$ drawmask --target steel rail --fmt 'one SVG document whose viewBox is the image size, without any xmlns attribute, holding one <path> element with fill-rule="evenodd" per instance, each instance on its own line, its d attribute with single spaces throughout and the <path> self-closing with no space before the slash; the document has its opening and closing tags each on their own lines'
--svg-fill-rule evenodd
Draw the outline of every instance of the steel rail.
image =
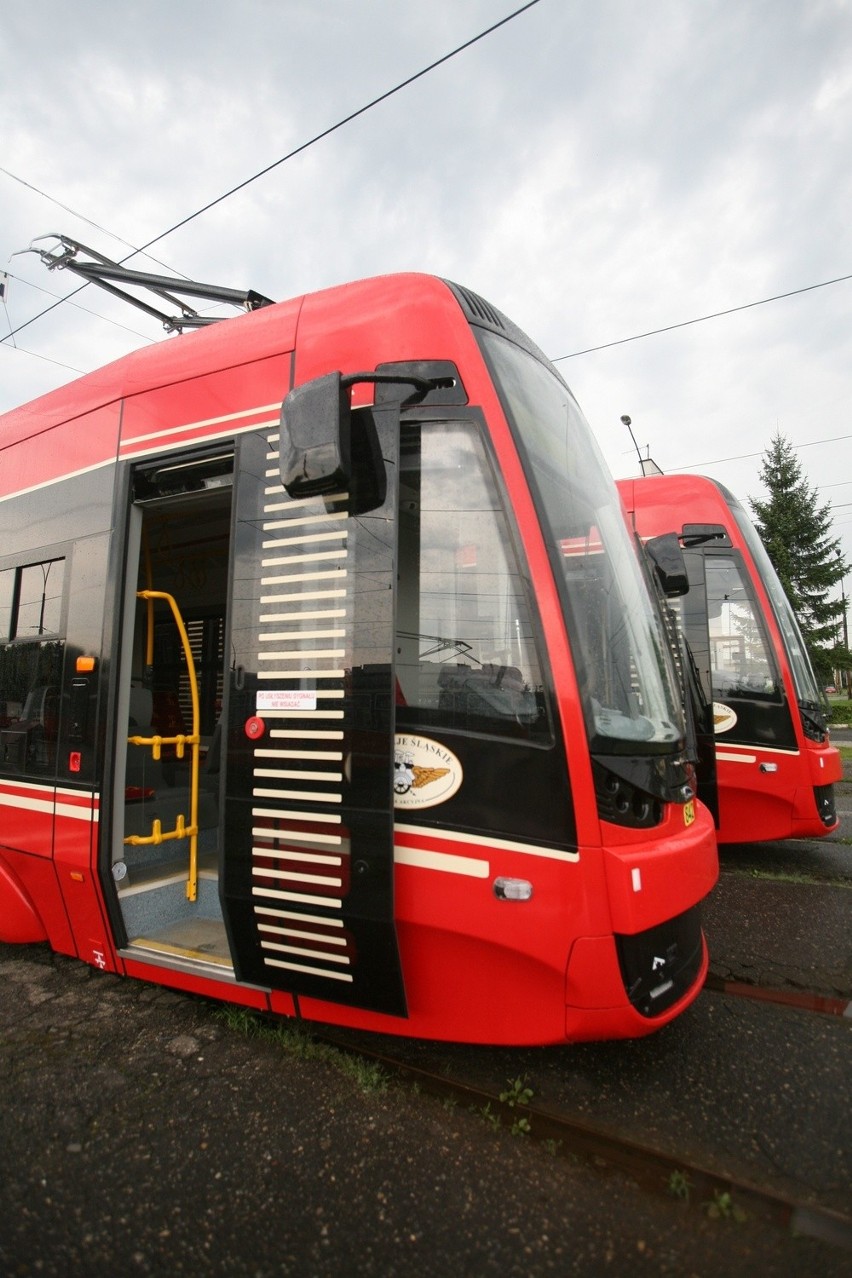
<svg viewBox="0 0 852 1278">
<path fill-rule="evenodd" d="M 579 1156 L 599 1168 L 604 1167 L 625 1173 L 644 1189 L 659 1196 L 680 1198 L 691 1208 L 718 1208 L 727 1201 L 795 1236 L 806 1236 L 852 1253 L 852 1218 L 835 1211 L 703 1166 L 644 1143 L 538 1105 L 503 1102 L 499 1095 L 394 1058 L 385 1052 L 358 1045 L 311 1027 L 311 1037 L 344 1053 L 370 1061 L 390 1075 L 418 1087 L 421 1092 L 465 1106 L 469 1110 L 498 1118 L 501 1126 L 509 1128 L 521 1117 L 529 1124 L 528 1137 L 541 1143 L 549 1142 L 555 1154 Z"/>
<path fill-rule="evenodd" d="M 788 990 L 778 987 L 754 985 L 747 982 L 731 980 L 711 971 L 706 976 L 704 986 L 705 990 L 801 1010 L 852 1019 L 852 998 L 830 996 L 809 991 Z"/>
</svg>

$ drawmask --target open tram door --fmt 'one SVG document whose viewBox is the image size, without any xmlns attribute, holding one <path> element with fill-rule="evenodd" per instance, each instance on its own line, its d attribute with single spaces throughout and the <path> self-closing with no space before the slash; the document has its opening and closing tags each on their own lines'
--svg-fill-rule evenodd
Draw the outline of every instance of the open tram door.
<svg viewBox="0 0 852 1278">
<path fill-rule="evenodd" d="M 136 467 L 131 477 L 114 754 L 114 802 L 111 865 L 128 955 L 165 966 L 182 967 L 205 964 L 219 972 L 233 965 L 217 888 L 222 854 L 220 784 L 223 759 L 221 716 L 225 691 L 227 615 L 234 449 L 230 446 L 193 451 Z"/>
<path fill-rule="evenodd" d="M 347 381 L 381 379 L 376 374 L 345 380 L 335 373 L 294 390 L 285 402 L 280 435 L 249 434 L 240 439 L 235 528 L 225 823 L 223 902 L 238 980 L 294 995 L 405 1016 L 406 1002 L 394 918 L 393 810 L 398 481 L 400 400 L 413 389 L 408 382 L 398 390 L 398 400 L 352 412 Z"/>
</svg>

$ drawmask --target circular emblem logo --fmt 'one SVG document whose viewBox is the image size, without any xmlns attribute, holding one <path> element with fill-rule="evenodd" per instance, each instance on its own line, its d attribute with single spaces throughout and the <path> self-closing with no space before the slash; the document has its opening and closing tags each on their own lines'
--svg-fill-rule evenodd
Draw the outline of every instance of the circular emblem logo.
<svg viewBox="0 0 852 1278">
<path fill-rule="evenodd" d="M 459 790 L 463 779 L 462 767 L 457 757 L 442 744 L 429 738 L 405 734 L 396 734 L 394 745 L 394 806 L 398 809 L 416 809 L 432 807 L 447 801 Z"/>
<path fill-rule="evenodd" d="M 713 702 L 712 708 L 714 731 L 717 734 L 721 734 L 733 728 L 737 721 L 737 716 L 733 709 L 722 703 Z"/>
</svg>

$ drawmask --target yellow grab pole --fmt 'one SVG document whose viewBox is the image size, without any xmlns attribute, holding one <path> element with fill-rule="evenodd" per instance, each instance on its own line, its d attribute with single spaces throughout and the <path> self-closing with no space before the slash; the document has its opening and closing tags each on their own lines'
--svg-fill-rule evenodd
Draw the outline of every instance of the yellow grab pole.
<svg viewBox="0 0 852 1278">
<path fill-rule="evenodd" d="M 200 748 L 200 716 L 198 690 L 194 660 L 185 625 L 175 598 L 166 592 L 145 590 L 137 592 L 137 597 L 146 600 L 152 612 L 154 600 L 163 600 L 169 604 L 182 642 L 189 680 L 192 706 L 192 730 L 190 735 L 179 735 L 168 738 L 156 736 L 151 738 L 131 737 L 127 740 L 134 745 L 152 745 L 154 757 L 159 758 L 162 744 L 175 744 L 178 757 L 183 758 L 185 744 L 191 746 L 190 801 L 190 820 L 187 826 L 182 815 L 178 816 L 175 830 L 163 835 L 158 822 L 151 837 L 131 836 L 124 842 L 135 844 L 160 843 L 168 839 L 189 838 L 190 863 L 186 891 L 187 899 L 194 902 L 197 898 L 198 857 L 198 803 Z M 150 630 L 151 642 L 153 637 L 153 626 Z"/>
</svg>

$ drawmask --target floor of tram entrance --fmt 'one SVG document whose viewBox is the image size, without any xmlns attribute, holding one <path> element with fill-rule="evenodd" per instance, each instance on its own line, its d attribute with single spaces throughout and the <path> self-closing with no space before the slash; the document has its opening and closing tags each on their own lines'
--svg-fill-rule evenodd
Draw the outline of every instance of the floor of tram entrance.
<svg viewBox="0 0 852 1278">
<path fill-rule="evenodd" d="M 159 929 L 156 935 L 142 935 L 129 938 L 127 947 L 134 950 L 143 950 L 163 955 L 200 960 L 230 969 L 232 965 L 228 941 L 222 921 L 206 918 L 184 920 Z"/>
<path fill-rule="evenodd" d="M 199 855 L 196 900 L 187 900 L 187 865 L 178 858 L 151 866 L 134 866 L 128 873 L 118 893 L 129 948 L 211 963 L 221 967 L 232 968 L 232 960 L 218 893 L 218 875 L 215 853 L 212 849 Z"/>
</svg>

